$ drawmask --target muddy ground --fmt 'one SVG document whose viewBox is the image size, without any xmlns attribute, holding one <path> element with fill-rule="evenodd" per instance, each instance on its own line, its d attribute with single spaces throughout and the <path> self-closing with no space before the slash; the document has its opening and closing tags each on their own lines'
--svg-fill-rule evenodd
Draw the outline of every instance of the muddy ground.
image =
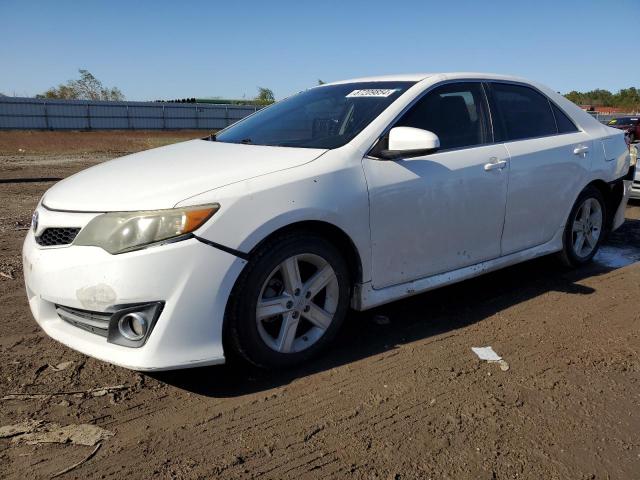
<svg viewBox="0 0 640 480">
<path fill-rule="evenodd" d="M 640 263 L 622 266 L 640 258 L 640 204 L 629 207 L 627 224 L 611 238 L 600 261 L 578 271 L 566 271 L 549 257 L 349 317 L 336 345 L 315 364 L 287 372 L 265 373 L 239 366 L 222 366 L 150 375 L 135 373 L 85 357 L 45 337 L 33 320 L 26 304 L 20 260 L 21 243 L 34 205 L 52 182 L 0 184 L 0 332 L 0 427 L 34 419 L 38 431 L 69 425 L 95 425 L 107 431 L 93 456 L 60 478 L 227 478 L 488 479 L 640 479 Z M 47 478 L 86 459 L 97 447 L 18 435 L 0 440 L 0 478 Z M 12 177 L 62 176 L 114 155 L 97 149 L 86 154 L 50 155 L 6 152 L 0 155 L 0 169 L 6 179 L 10 163 Z M 509 362 L 507 372 L 492 364 L 478 362 L 470 347 L 490 345 Z M 372 321 L 374 314 L 388 315 L 389 323 Z"/>
</svg>

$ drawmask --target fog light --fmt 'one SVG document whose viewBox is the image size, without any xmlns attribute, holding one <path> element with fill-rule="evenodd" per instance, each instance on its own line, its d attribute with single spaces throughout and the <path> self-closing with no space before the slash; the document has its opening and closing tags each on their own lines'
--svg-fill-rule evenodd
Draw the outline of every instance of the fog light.
<svg viewBox="0 0 640 480">
<path fill-rule="evenodd" d="M 133 312 L 125 314 L 121 317 L 118 323 L 118 328 L 123 337 L 129 340 L 134 341 L 142 339 L 147 332 L 148 327 L 148 323 L 145 317 L 139 313 Z"/>
<path fill-rule="evenodd" d="M 164 306 L 164 302 L 160 301 L 146 303 L 122 305 L 116 306 L 109 321 L 107 336 L 107 342 L 127 347 L 136 348 L 142 347 L 148 339 L 151 334 Z"/>
</svg>

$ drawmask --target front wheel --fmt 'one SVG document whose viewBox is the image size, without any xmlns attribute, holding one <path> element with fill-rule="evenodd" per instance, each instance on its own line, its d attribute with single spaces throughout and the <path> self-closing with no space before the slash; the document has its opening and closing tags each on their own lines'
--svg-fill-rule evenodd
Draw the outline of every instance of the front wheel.
<svg viewBox="0 0 640 480">
<path fill-rule="evenodd" d="M 263 368 L 279 368 L 293 366 L 310 359 L 322 350 L 335 336 L 343 321 L 349 306 L 350 280 L 346 263 L 339 251 L 328 241 L 310 234 L 293 233 L 268 241 L 256 252 L 238 280 L 229 302 L 225 323 L 226 344 L 248 362 Z"/>
<path fill-rule="evenodd" d="M 573 267 L 579 267 L 591 261 L 599 249 L 603 237 L 606 215 L 604 198 L 599 190 L 592 186 L 585 188 L 578 198 L 569 216 L 565 229 L 563 240 L 563 249 L 559 256 L 566 265 Z"/>
</svg>

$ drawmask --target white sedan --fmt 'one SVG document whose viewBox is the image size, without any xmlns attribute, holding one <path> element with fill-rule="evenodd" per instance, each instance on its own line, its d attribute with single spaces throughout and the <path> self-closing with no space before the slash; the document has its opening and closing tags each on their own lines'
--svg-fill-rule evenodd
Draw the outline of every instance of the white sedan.
<svg viewBox="0 0 640 480">
<path fill-rule="evenodd" d="M 570 266 L 579 266 L 593 259 L 605 232 L 621 226 L 633 174 L 623 132 L 604 126 L 548 87 L 510 76 L 458 73 L 376 77 L 327 84 L 299 93 L 244 119 L 216 135 L 127 156 L 85 170 L 54 185 L 41 199 L 23 248 L 26 289 L 32 314 L 48 335 L 74 349 L 103 360 L 137 370 L 171 369 L 223 363 L 231 354 L 261 367 L 286 367 L 310 359 L 334 339 L 350 307 L 359 311 L 554 252 Z"/>
</svg>

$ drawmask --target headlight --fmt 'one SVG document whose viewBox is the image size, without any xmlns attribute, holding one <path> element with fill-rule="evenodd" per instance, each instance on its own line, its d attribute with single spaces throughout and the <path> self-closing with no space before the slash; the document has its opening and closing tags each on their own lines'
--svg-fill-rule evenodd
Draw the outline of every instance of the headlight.
<svg viewBox="0 0 640 480">
<path fill-rule="evenodd" d="M 161 243 L 184 236 L 195 230 L 203 224 L 220 208 L 219 204 L 162 210 L 131 212 L 113 212 L 100 215 L 92 219 L 80 232 L 73 243 L 77 245 L 100 247 L 112 254 L 122 253 Z"/>
</svg>

